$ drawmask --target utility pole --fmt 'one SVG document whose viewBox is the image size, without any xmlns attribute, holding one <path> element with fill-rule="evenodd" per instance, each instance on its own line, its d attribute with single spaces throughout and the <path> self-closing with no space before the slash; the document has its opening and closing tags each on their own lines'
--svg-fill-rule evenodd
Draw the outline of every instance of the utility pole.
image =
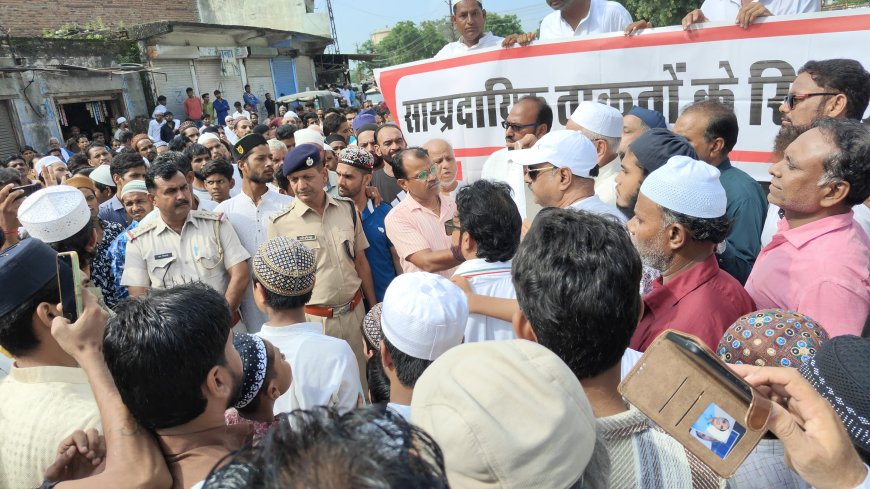
<svg viewBox="0 0 870 489">
<path fill-rule="evenodd" d="M 332 5 L 330 0 L 326 0 L 331 29 L 331 34 L 333 39 L 333 43 L 332 47 L 335 54 L 340 54 L 340 50 L 338 42 L 337 31 L 335 23 Z"/>
<path fill-rule="evenodd" d="M 447 3 L 449 13 L 447 19 L 450 26 L 451 34 L 450 42 L 457 40 L 457 35 L 453 24 L 451 19 L 453 15 L 453 8 L 451 0 L 445 0 L 446 5 Z"/>
</svg>

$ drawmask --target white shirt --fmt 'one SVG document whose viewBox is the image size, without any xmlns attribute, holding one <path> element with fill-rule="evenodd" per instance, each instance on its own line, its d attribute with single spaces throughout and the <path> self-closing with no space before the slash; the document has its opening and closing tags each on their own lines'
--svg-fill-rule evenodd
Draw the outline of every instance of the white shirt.
<svg viewBox="0 0 870 489">
<path fill-rule="evenodd" d="M 579 200 L 568 206 L 570 209 L 604 215 L 611 215 L 617 218 L 621 224 L 625 224 L 627 221 L 626 216 L 614 206 L 605 203 L 600 200 L 597 195 L 594 195 L 589 197 Z"/>
<path fill-rule="evenodd" d="M 532 220 L 542 207 L 534 203 L 533 197 L 524 180 L 523 166 L 510 160 L 510 152 L 506 147 L 492 154 L 484 163 L 480 178 L 507 183 L 512 189 L 512 197 L 517 206 L 522 218 Z"/>
<path fill-rule="evenodd" d="M 249 120 L 251 119 L 251 114 L 249 111 L 243 110 L 240 112 L 234 112 L 232 115 L 233 119 L 238 119 L 243 117 Z"/>
<path fill-rule="evenodd" d="M 485 32 L 477 43 L 471 46 L 466 45 L 461 39 L 447 44 L 432 58 L 437 59 L 466 54 L 470 52 L 492 47 L 500 47 L 504 38 L 494 35 L 490 32 Z"/>
<path fill-rule="evenodd" d="M 357 401 L 363 394 L 356 357 L 346 341 L 325 335 L 322 323 L 300 323 L 292 325 L 280 326 L 263 325 L 257 335 L 275 345 L 285 356 L 291 366 L 293 379 L 289 390 L 276 400 L 273 413 L 278 414 L 296 409 L 310 409 L 317 406 L 335 407 L 342 414 L 357 408 Z"/>
<path fill-rule="evenodd" d="M 266 240 L 269 217 L 281 211 L 291 203 L 294 198 L 267 189 L 267 192 L 262 196 L 258 207 L 247 194 L 242 193 L 217 205 L 214 211 L 224 213 L 235 230 L 242 245 L 251 256 L 255 256 L 259 248 Z M 267 321 L 266 315 L 258 309 L 254 301 L 251 284 L 245 291 L 240 307 L 244 322 L 250 332 L 257 332 L 261 325 Z"/>
<path fill-rule="evenodd" d="M 397 404 L 398 403 L 388 402 L 387 407 L 402 416 L 406 421 L 411 422 L 411 406 L 407 405 Z"/>
<path fill-rule="evenodd" d="M 511 262 L 488 262 L 483 259 L 478 258 L 468 260 L 459 265 L 454 274 L 465 277 L 469 281 L 473 294 L 506 299 L 516 299 L 516 293 L 511 278 Z M 464 341 L 466 343 L 495 340 L 506 340 L 515 339 L 512 323 L 479 314 L 468 314 L 465 332 Z"/>
<path fill-rule="evenodd" d="M 164 120 L 159 123 L 154 119 L 149 120 L 149 127 L 147 133 L 148 137 L 154 142 L 161 141 L 160 134 L 160 130 L 162 126 L 167 122 Z"/>
<path fill-rule="evenodd" d="M 641 352 L 634 350 L 630 348 L 627 348 L 624 353 L 621 360 L 621 380 L 625 378 L 630 372 L 639 360 L 643 354 Z"/>
<path fill-rule="evenodd" d="M 755 0 L 760 3 L 771 12 L 774 16 L 798 14 L 803 13 L 819 12 L 821 8 L 821 0 Z M 706 18 L 713 22 L 735 21 L 742 4 L 741 0 L 705 0 L 700 9 Z"/>
<path fill-rule="evenodd" d="M 612 206 L 616 206 L 616 184 L 615 180 L 620 171 L 621 163 L 620 158 L 617 157 L 612 161 L 604 166 L 599 168 L 599 172 L 598 176 L 594 178 L 595 182 L 595 194 L 599 197 L 601 201 Z"/>
<path fill-rule="evenodd" d="M 557 10 L 545 16 L 540 25 L 540 32 L 539 39 L 543 41 L 562 39 L 573 37 L 584 36 L 614 32 L 622 32 L 633 21 L 630 13 L 619 3 L 613 1 L 599 0 L 591 0 L 589 12 L 580 22 L 576 29 L 572 28 L 570 24 L 562 18 L 561 12 Z"/>
</svg>

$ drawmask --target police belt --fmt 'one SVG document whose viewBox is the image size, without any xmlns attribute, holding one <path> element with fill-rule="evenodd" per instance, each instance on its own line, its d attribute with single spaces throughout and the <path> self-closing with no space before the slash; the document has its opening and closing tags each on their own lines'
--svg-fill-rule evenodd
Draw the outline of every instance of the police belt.
<svg viewBox="0 0 870 489">
<path fill-rule="evenodd" d="M 304 313 L 320 317 L 329 318 L 337 317 L 348 313 L 354 310 L 357 305 L 362 301 L 362 291 L 358 289 L 352 300 L 342 305 L 333 307 L 310 305 L 306 305 L 304 308 Z"/>
</svg>

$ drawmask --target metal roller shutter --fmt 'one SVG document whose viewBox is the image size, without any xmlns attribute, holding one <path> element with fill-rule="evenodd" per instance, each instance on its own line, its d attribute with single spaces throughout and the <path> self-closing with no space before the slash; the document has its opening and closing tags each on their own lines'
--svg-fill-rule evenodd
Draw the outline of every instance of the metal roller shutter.
<svg viewBox="0 0 870 489">
<path fill-rule="evenodd" d="M 5 158 L 14 153 L 19 153 L 19 148 L 18 141 L 16 136 L 17 132 L 10 111 L 10 103 L 4 100 L 0 100 L 0 157 Z"/>
<path fill-rule="evenodd" d="M 167 107 L 169 111 L 173 112 L 175 119 L 180 120 L 186 119 L 186 114 L 183 104 L 186 97 L 186 88 L 191 87 L 195 88 L 190 66 L 190 60 L 158 60 L 153 70 L 161 72 L 153 74 L 158 95 L 163 95 L 167 97 Z"/>
<path fill-rule="evenodd" d="M 201 91 L 213 94 L 214 90 L 220 90 L 224 99 L 228 101 L 230 105 L 230 115 L 235 111 L 233 106 L 235 102 L 243 102 L 242 95 L 244 91 L 242 79 L 238 72 L 229 77 L 224 77 L 221 70 L 221 64 L 220 60 L 195 60 L 194 64 L 198 83 Z"/>
<path fill-rule="evenodd" d="M 295 64 L 293 58 L 273 58 L 271 61 L 272 73 L 275 89 L 275 98 L 281 97 L 281 94 L 289 95 L 297 93 L 297 88 L 295 72 Z"/>
<path fill-rule="evenodd" d="M 245 64 L 248 83 L 251 85 L 252 93 L 261 101 L 256 111 L 261 114 L 267 113 L 263 103 L 265 100 L 265 93 L 271 93 L 274 100 L 274 87 L 272 79 L 272 70 L 268 59 L 246 59 Z"/>
</svg>

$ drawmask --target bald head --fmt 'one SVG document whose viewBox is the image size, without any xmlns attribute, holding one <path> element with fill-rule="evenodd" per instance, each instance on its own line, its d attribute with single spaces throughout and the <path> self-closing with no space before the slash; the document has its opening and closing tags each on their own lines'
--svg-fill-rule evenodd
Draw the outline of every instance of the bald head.
<svg viewBox="0 0 870 489">
<path fill-rule="evenodd" d="M 457 163 L 453 149 L 449 142 L 443 139 L 431 139 L 422 146 L 429 154 L 431 162 L 439 167 L 438 171 L 440 183 L 443 188 L 448 189 L 453 185 L 457 178 Z"/>
</svg>

